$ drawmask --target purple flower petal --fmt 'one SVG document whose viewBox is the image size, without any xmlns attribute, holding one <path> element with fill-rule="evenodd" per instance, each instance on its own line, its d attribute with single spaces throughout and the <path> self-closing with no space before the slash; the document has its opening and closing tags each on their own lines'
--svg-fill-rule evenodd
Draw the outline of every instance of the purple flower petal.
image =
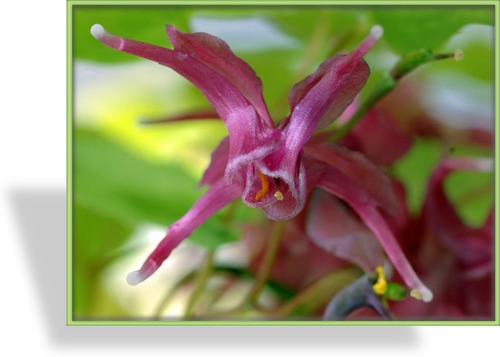
<svg viewBox="0 0 500 357">
<path fill-rule="evenodd" d="M 355 125 L 349 134 L 358 144 L 359 149 L 366 157 L 377 165 L 386 166 L 391 164 L 408 152 L 412 143 L 412 138 L 396 125 L 396 123 L 386 113 L 376 109 L 371 109 L 356 126 Z"/>
<path fill-rule="evenodd" d="M 199 186 L 207 185 L 211 185 L 220 180 L 224 177 L 225 170 L 227 165 L 229 153 L 229 137 L 225 137 L 220 143 L 216 149 L 212 152 L 211 157 L 211 161 L 209 165 L 205 171 L 203 176 L 200 181 Z"/>
<path fill-rule="evenodd" d="M 429 228 L 439 241 L 458 258 L 463 269 L 470 277 L 488 274 L 492 272 L 494 255 L 492 250 L 493 238 L 493 227 L 491 219 L 487 219 L 483 227 L 478 228 L 470 227 L 464 223 L 447 197 L 444 188 L 444 182 L 448 175 L 456 171 L 492 171 L 492 163 L 491 159 L 473 158 L 445 158 L 434 171 L 429 181 L 427 198 L 424 204 L 424 218 Z"/>
<path fill-rule="evenodd" d="M 305 182 L 306 176 L 302 173 L 300 156 L 303 148 L 319 124 L 326 124 L 341 114 L 352 101 L 364 85 L 369 75 L 369 68 L 362 58 L 366 53 L 376 42 L 381 35 L 381 28 L 375 27 L 365 41 L 351 54 L 336 56 L 324 62 L 315 73 L 296 85 L 292 90 L 289 98 L 292 110 L 291 115 L 279 125 L 282 132 L 281 145 L 273 154 L 268 156 L 259 170 L 272 177 L 277 177 L 289 187 L 294 200 L 273 205 L 265 211 L 271 219 L 287 219 L 300 212 L 304 205 L 307 183 Z M 288 214 L 284 214 L 284 204 L 295 206 L 292 210 L 288 210 Z M 275 208 L 279 208 L 279 211 L 270 212 Z"/>
<path fill-rule="evenodd" d="M 273 220 L 282 220 L 291 219 L 301 212 L 305 204 L 307 192 L 307 179 L 304 165 L 300 162 L 291 167 L 275 167 L 276 163 L 272 161 L 280 156 L 278 151 L 278 155 L 272 155 L 264 160 L 257 162 L 256 168 L 267 178 L 269 178 L 269 194 L 256 201 L 256 189 L 262 185 L 256 181 L 255 168 L 250 167 L 247 176 L 246 188 L 243 193 L 243 201 L 249 206 L 263 209 L 267 217 Z"/>
<path fill-rule="evenodd" d="M 318 189 L 313 195 L 310 202 L 306 226 L 308 235 L 315 244 L 327 251 L 360 267 L 366 272 L 373 272 L 377 266 L 382 266 L 384 262 L 384 255 L 383 250 L 371 231 L 355 216 L 355 214 L 339 200 L 331 195 Z"/>
<path fill-rule="evenodd" d="M 394 214 L 399 206 L 397 199 L 394 193 L 392 184 L 388 176 L 379 168 L 372 163 L 365 157 L 361 153 L 348 150 L 344 148 L 330 143 L 329 142 L 309 144 L 304 148 L 304 153 L 308 156 L 336 168 L 350 179 L 350 184 L 356 186 L 359 191 L 363 191 L 369 197 L 372 203 L 384 208 L 387 212 Z"/>
<path fill-rule="evenodd" d="M 291 108 L 291 114 L 288 121 L 286 121 L 284 131 L 286 139 L 286 147 L 292 160 L 297 156 L 302 148 L 309 139 L 315 129 L 325 126 L 342 114 L 365 84 L 370 72 L 368 66 L 362 58 L 375 44 L 382 34 L 382 29 L 376 25 L 372 30 L 368 37 L 351 53 L 347 55 L 338 55 L 322 63 L 316 72 L 294 86 L 289 95 L 289 100 Z"/>
<path fill-rule="evenodd" d="M 140 269 L 129 274 L 127 278 L 128 283 L 132 285 L 136 285 L 145 280 L 155 272 L 168 257 L 174 249 L 200 225 L 212 215 L 238 197 L 241 193 L 241 188 L 237 185 L 226 185 L 222 180 L 213 184 L 208 190 L 193 206 L 183 217 L 169 227 L 166 235 L 146 260 Z"/>
<path fill-rule="evenodd" d="M 151 60 L 171 68 L 189 80 L 201 90 L 216 110 L 225 124 L 231 137 L 229 159 L 226 176 L 229 183 L 239 179 L 237 175 L 242 165 L 257 159 L 265 157 L 277 147 L 278 132 L 273 126 L 262 99 L 260 82 L 248 65 L 234 55 L 223 41 L 207 34 L 183 34 L 170 26 L 166 27 L 174 45 L 180 47 L 172 50 L 116 36 L 108 33 L 99 25 L 94 25 L 91 30 L 93 36 L 104 44 L 114 49 Z"/>
<path fill-rule="evenodd" d="M 205 33 L 199 33 L 187 34 L 179 31 L 171 25 L 167 25 L 167 33 L 170 40 L 176 51 L 188 54 L 214 71 L 226 79 L 229 83 L 233 84 L 257 111 L 259 118 L 265 122 L 264 124 L 270 127 L 274 125 L 271 120 L 262 95 L 262 83 L 253 70 L 246 62 L 234 55 L 228 45 L 221 39 Z"/>
<path fill-rule="evenodd" d="M 422 283 L 405 256 L 387 223 L 370 199 L 364 192 L 359 190 L 351 181 L 348 177 L 333 168 L 326 169 L 322 180 L 317 186 L 346 201 L 371 230 L 378 239 L 390 260 L 405 282 L 412 289 L 412 296 L 421 299 L 426 302 L 431 301 L 433 296 L 432 292 Z"/>
</svg>

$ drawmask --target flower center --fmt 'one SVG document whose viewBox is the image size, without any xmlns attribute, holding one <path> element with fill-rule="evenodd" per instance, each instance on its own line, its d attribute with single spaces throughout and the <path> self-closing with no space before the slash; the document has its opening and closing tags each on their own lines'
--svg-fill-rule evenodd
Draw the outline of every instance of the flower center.
<svg viewBox="0 0 500 357">
<path fill-rule="evenodd" d="M 261 183 L 261 189 L 257 192 L 255 196 L 255 200 L 259 201 L 260 200 L 269 192 L 269 182 L 268 177 L 263 174 L 260 170 L 257 170 Z M 274 193 L 273 196 L 274 196 L 276 200 L 281 201 L 285 198 L 284 197 L 283 193 L 279 190 L 279 179 L 275 179 L 275 184 L 277 189 Z"/>
<path fill-rule="evenodd" d="M 261 189 L 256 193 L 255 198 L 257 201 L 261 199 L 269 192 L 269 183 L 266 176 L 259 170 L 258 169 L 258 173 L 261 183 Z"/>
</svg>

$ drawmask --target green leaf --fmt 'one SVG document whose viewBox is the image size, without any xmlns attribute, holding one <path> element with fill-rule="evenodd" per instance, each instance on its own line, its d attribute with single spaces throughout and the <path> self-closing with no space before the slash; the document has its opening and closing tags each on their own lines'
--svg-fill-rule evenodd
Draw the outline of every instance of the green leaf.
<svg viewBox="0 0 500 357">
<path fill-rule="evenodd" d="M 440 160 L 442 152 L 441 144 L 437 140 L 421 139 L 415 140 L 410 152 L 398 161 L 394 168 L 393 174 L 403 183 L 406 189 L 408 207 L 411 213 L 419 213 L 424 197 L 429 176 L 434 168 Z"/>
<path fill-rule="evenodd" d="M 73 207 L 73 233 L 72 237 L 73 253 L 72 257 L 73 271 L 73 312 L 75 319 L 88 318 L 94 314 L 93 310 L 97 307 L 102 308 L 103 300 L 95 298 L 105 290 L 99 285 L 99 277 L 105 267 L 121 255 L 120 248 L 128 238 L 133 229 L 111 217 L 92 210 L 84 205 L 76 203 Z M 117 310 L 119 305 L 109 299 L 107 307 Z"/>
<path fill-rule="evenodd" d="M 461 6 L 421 7 L 417 6 L 411 7 L 406 6 L 404 7 L 380 7 L 373 10 L 374 20 L 384 28 L 384 34 L 383 38 L 397 53 L 404 54 L 417 49 L 423 48 L 435 50 L 440 50 L 442 45 L 454 34 L 464 26 L 471 23 L 493 25 L 494 23 L 494 7 L 469 7 Z"/>
<path fill-rule="evenodd" d="M 458 171 L 453 173 L 445 180 L 444 185 L 445 191 L 447 196 L 455 208 L 458 214 L 464 221 L 467 225 L 479 227 L 483 224 L 492 207 L 493 199 L 493 172 L 488 172 Z"/>
<path fill-rule="evenodd" d="M 96 132 L 80 129 L 76 129 L 74 135 L 74 187 L 76 201 L 130 225 L 134 225 L 144 222 L 153 222 L 166 226 L 181 217 L 201 194 L 196 188 L 197 182 L 181 168 L 175 165 L 161 164 L 149 162 L 116 144 Z"/>
<path fill-rule="evenodd" d="M 208 220 L 197 230 L 189 237 L 189 241 L 210 250 L 216 250 L 220 245 L 232 242 L 237 241 L 241 233 L 236 229 L 227 224 L 221 214 L 218 214 Z"/>
<path fill-rule="evenodd" d="M 74 182 L 75 200 L 77 204 L 84 205 L 97 214 L 109 220 L 114 220 L 127 227 L 134 227 L 141 223 L 152 222 L 166 227 L 183 216 L 202 193 L 197 187 L 197 182 L 181 168 L 176 165 L 152 163 L 132 153 L 99 134 L 90 130 L 76 129 L 74 137 Z M 196 230 L 189 239 L 196 244 L 212 250 L 223 244 L 237 240 L 240 233 L 223 219 L 223 211 L 208 220 Z M 90 226 L 100 232 L 106 228 L 93 224 L 100 221 L 82 216 L 76 222 L 77 227 Z M 237 216 L 238 223 L 242 215 L 251 219 L 257 210 L 242 210 Z M 96 243 L 97 254 L 102 253 L 100 243 Z M 90 237 L 92 231 L 85 234 Z M 91 244 L 93 240 L 86 243 Z"/>
<path fill-rule="evenodd" d="M 367 30 L 362 27 L 368 27 L 366 24 L 366 10 L 362 8 L 332 8 L 320 7 L 314 8 L 294 7 L 288 7 L 277 11 L 269 11 L 266 16 L 275 22 L 282 30 L 295 37 L 302 40 L 306 43 L 312 40 L 314 35 L 316 35 L 320 32 L 326 35 L 326 40 L 330 41 L 336 37 L 350 36 L 351 32 L 357 32 Z"/>
<path fill-rule="evenodd" d="M 468 224 L 474 226 L 480 226 L 484 221 L 492 206 L 493 178 L 493 173 L 488 173 L 467 171 L 453 172 L 444 182 L 444 188 L 448 198 L 452 202 L 460 217 Z M 419 213 L 425 195 L 428 182 L 430 176 L 442 157 L 443 144 L 431 139 L 419 139 L 414 142 L 412 150 L 394 166 L 393 171 L 394 176 L 402 181 L 407 191 L 407 200 L 410 213 Z M 487 157 L 491 154 L 487 149 L 469 145 L 458 145 L 453 148 L 452 155 L 461 157 L 474 156 Z"/>
</svg>

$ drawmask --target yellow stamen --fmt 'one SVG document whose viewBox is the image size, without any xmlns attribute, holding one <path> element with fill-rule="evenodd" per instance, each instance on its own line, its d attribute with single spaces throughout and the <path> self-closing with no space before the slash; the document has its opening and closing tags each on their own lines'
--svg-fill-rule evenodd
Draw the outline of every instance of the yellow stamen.
<svg viewBox="0 0 500 357">
<path fill-rule="evenodd" d="M 417 289 L 412 289 L 410 292 L 410 296 L 416 299 L 417 300 L 422 300 L 423 298 L 421 291 Z"/>
<path fill-rule="evenodd" d="M 255 198 L 257 201 L 261 199 L 263 196 L 269 192 L 269 183 L 266 176 L 259 170 L 258 169 L 258 174 L 261 181 L 261 186 L 262 188 L 256 193 Z"/>
<path fill-rule="evenodd" d="M 384 295 L 387 290 L 387 283 L 383 267 L 379 266 L 377 267 L 376 267 L 375 271 L 377 275 L 377 279 L 376 283 L 372 287 L 374 292 L 378 295 Z"/>
<path fill-rule="evenodd" d="M 462 60 L 464 56 L 464 53 L 462 49 L 457 49 L 453 52 L 453 56 L 454 58 L 457 62 Z"/>
<path fill-rule="evenodd" d="M 274 194 L 275 199 L 276 197 L 276 200 L 281 201 L 284 199 L 284 196 L 282 192 L 278 190 L 278 192 L 277 190 Z"/>
</svg>

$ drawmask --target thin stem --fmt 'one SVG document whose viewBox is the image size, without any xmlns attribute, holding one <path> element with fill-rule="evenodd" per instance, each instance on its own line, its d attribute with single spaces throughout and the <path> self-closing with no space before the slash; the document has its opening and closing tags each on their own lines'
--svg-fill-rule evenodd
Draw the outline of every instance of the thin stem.
<svg viewBox="0 0 500 357">
<path fill-rule="evenodd" d="M 164 297 L 161 301 L 156 310 L 153 314 L 153 318 L 156 320 L 160 320 L 162 318 L 162 314 L 163 312 L 170 303 L 170 302 L 173 297 L 174 293 L 177 289 L 169 289 Z"/>
<path fill-rule="evenodd" d="M 304 290 L 297 294 L 292 299 L 275 309 L 268 309 L 258 305 L 253 306 L 256 312 L 260 313 L 268 318 L 277 318 L 285 316 L 289 316 L 302 307 L 307 307 L 307 311 L 314 311 L 319 307 L 326 304 L 329 300 L 343 288 L 354 281 L 362 275 L 362 271 L 358 268 L 344 268 L 346 269 L 337 270 L 325 275 Z M 230 310 L 211 312 L 210 317 L 217 318 L 232 316 L 237 316 L 244 312 L 247 306 L 243 303 L 242 305 Z"/>
<path fill-rule="evenodd" d="M 338 141 L 344 137 L 364 116 L 372 107 L 386 95 L 395 88 L 397 82 L 391 77 L 385 77 L 377 86 L 374 90 L 365 100 L 359 107 L 355 114 L 351 117 L 349 121 L 342 126 L 332 135 L 331 140 L 334 141 Z"/>
<path fill-rule="evenodd" d="M 154 314 L 153 313 L 154 319 L 158 320 L 162 318 L 162 314 L 165 309 L 167 308 L 176 292 L 178 291 L 178 289 L 188 282 L 193 278 L 194 274 L 192 272 L 187 274 L 176 283 L 172 288 L 168 290 L 164 297 L 160 302 Z"/>
<path fill-rule="evenodd" d="M 206 255 L 205 259 L 201 268 L 198 273 L 194 289 L 189 299 L 185 312 L 184 316 L 187 318 L 191 318 L 195 314 L 194 310 L 204 291 L 207 283 L 212 274 L 212 270 L 214 257 L 214 251 L 209 251 Z"/>
<path fill-rule="evenodd" d="M 281 241 L 285 225 L 285 221 L 276 221 L 274 227 L 272 234 L 270 239 L 262 262 L 253 285 L 248 294 L 247 300 L 254 305 L 257 305 L 258 299 L 269 277 L 272 266 L 275 260 L 276 254 Z"/>
<path fill-rule="evenodd" d="M 337 292 L 360 276 L 360 270 L 356 268 L 346 268 L 348 269 L 337 270 L 323 277 L 298 294 L 292 299 L 277 309 L 270 312 L 272 316 L 286 316 L 291 314 L 301 306 L 309 305 L 310 307 L 318 306 L 330 300 Z"/>
</svg>

